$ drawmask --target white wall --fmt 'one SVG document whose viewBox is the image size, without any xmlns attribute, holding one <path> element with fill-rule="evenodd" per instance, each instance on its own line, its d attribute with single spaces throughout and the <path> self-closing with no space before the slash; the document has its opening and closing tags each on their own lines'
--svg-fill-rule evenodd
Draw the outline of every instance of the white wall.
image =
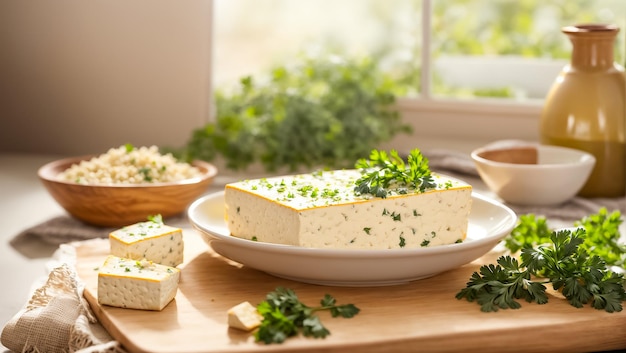
<svg viewBox="0 0 626 353">
<path fill-rule="evenodd" d="M 105 152 L 107 148 L 127 143 L 141 145 L 182 146 L 188 139 L 192 130 L 208 121 L 210 109 L 210 70 L 211 0 L 172 1 L 168 0 L 0 0 L 0 151 L 66 154 L 70 155 Z"/>
</svg>

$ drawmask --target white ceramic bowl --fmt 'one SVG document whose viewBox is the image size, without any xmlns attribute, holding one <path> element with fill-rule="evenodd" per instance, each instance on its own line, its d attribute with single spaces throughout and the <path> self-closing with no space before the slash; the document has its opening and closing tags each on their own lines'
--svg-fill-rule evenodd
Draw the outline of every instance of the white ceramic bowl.
<svg viewBox="0 0 626 353">
<path fill-rule="evenodd" d="M 505 201 L 513 204 L 524 205 L 558 205 L 574 197 L 583 187 L 590 175 L 595 164 L 595 156 L 580 150 L 569 148 L 536 144 L 516 145 L 496 143 L 474 150 L 471 155 L 480 176 L 487 186 L 496 194 Z"/>
</svg>

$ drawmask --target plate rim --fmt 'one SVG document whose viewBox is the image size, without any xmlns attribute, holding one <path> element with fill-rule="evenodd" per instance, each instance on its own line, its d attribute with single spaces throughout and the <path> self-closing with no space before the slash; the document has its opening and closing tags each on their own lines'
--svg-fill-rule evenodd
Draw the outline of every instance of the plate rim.
<svg viewBox="0 0 626 353">
<path fill-rule="evenodd" d="M 492 242 L 496 243 L 503 239 L 513 228 L 517 220 L 517 215 L 512 209 L 500 202 L 487 196 L 472 191 L 471 196 L 473 201 L 485 203 L 502 210 L 509 216 L 502 219 L 510 218 L 510 223 L 502 222 L 497 227 L 503 229 L 490 235 L 477 239 L 460 243 L 440 245 L 423 248 L 395 249 L 340 249 L 310 248 L 298 246 L 254 241 L 236 237 L 216 231 L 214 228 L 202 226 L 195 217 L 195 211 L 203 204 L 217 198 L 223 198 L 225 191 L 221 190 L 201 197 L 189 205 L 187 213 L 189 221 L 195 229 L 206 233 L 215 240 L 228 242 L 236 245 L 254 249 L 261 249 L 265 252 L 314 255 L 320 257 L 343 258 L 386 258 L 390 257 L 395 258 L 406 256 L 427 256 L 445 253 L 454 253 L 473 249 Z M 225 229 L 229 229 L 225 223 Z M 471 221 L 471 210 L 470 212 L 470 223 Z"/>
</svg>

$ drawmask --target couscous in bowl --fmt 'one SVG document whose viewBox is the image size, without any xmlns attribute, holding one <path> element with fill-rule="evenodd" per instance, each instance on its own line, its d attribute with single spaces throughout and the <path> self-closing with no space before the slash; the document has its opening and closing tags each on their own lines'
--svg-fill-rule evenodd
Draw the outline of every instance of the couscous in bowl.
<svg viewBox="0 0 626 353">
<path fill-rule="evenodd" d="M 156 179 L 149 182 L 135 183 L 87 183 L 76 178 L 75 180 L 62 179 L 58 176 L 70 169 L 98 157 L 94 155 L 78 156 L 53 161 L 41 167 L 38 171 L 38 175 L 43 184 L 53 198 L 72 216 L 88 224 L 106 227 L 120 227 L 146 220 L 150 216 L 159 214 L 165 218 L 182 213 L 196 199 L 206 192 L 217 173 L 217 168 L 211 164 L 201 161 L 195 161 L 189 164 L 198 172 L 191 177 L 180 180 L 163 182 Z"/>
</svg>

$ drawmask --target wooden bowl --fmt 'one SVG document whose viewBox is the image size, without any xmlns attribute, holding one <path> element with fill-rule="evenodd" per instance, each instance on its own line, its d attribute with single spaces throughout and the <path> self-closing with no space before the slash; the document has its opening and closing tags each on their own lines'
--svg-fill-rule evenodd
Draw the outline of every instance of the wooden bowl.
<svg viewBox="0 0 626 353">
<path fill-rule="evenodd" d="M 63 159 L 51 162 L 41 167 L 38 171 L 38 176 L 52 197 L 72 216 L 88 224 L 107 227 L 121 227 L 147 220 L 148 216 L 159 214 L 164 218 L 179 214 L 185 211 L 188 206 L 205 192 L 217 173 L 217 168 L 211 164 L 201 161 L 195 161 L 190 164 L 203 171 L 202 176 L 177 182 L 128 185 L 87 185 L 57 180 L 57 175 L 71 166 L 83 160 L 88 160 L 95 156 L 82 156 Z"/>
</svg>

